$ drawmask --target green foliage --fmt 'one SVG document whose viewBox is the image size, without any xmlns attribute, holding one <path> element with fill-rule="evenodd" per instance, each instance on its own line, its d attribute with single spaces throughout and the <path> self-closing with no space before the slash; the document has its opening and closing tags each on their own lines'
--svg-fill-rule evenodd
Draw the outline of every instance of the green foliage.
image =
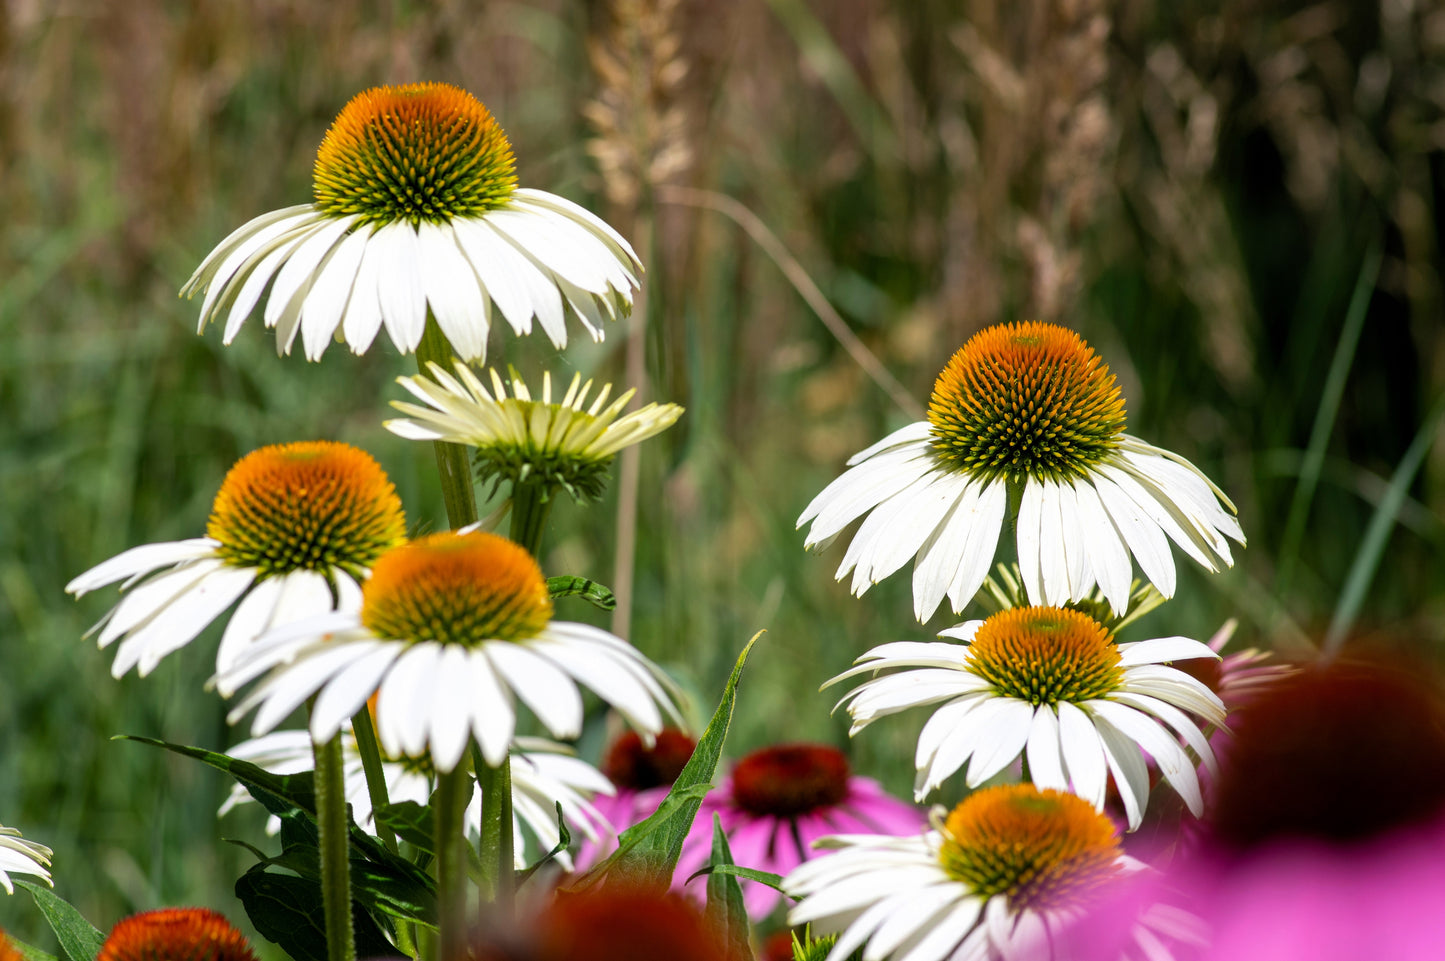
<svg viewBox="0 0 1445 961">
<path fill-rule="evenodd" d="M 732 856 L 719 816 L 715 811 L 714 817 L 712 846 L 710 864 L 715 869 L 707 879 L 707 912 L 718 930 L 725 932 L 728 946 L 728 955 L 735 961 L 753 961 L 749 938 L 750 926 L 742 891 L 735 877 L 715 870 L 719 867 L 732 866 Z"/>
<path fill-rule="evenodd" d="M 104 941 L 104 936 L 71 904 L 58 896 L 47 887 L 24 880 L 15 880 L 15 884 L 29 892 L 54 933 L 68 961 L 94 961 Z"/>
<path fill-rule="evenodd" d="M 612 612 L 617 606 L 616 596 L 609 588 L 590 579 L 573 575 L 548 577 L 547 582 L 548 591 L 551 597 L 577 596 L 603 611 Z"/>
</svg>

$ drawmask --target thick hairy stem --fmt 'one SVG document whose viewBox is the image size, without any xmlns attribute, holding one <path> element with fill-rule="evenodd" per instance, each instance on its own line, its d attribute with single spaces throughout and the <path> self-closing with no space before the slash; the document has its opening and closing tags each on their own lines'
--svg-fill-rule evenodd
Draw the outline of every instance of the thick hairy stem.
<svg viewBox="0 0 1445 961">
<path fill-rule="evenodd" d="M 318 818 L 321 873 L 328 961 L 356 961 L 350 891 L 348 837 L 348 818 L 346 805 L 341 738 L 339 733 L 323 744 L 313 744 L 315 771 L 315 794 Z"/>
</svg>

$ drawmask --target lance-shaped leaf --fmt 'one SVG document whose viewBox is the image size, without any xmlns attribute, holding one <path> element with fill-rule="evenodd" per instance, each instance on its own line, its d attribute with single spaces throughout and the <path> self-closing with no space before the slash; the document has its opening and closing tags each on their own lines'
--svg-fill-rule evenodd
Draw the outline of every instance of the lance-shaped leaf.
<svg viewBox="0 0 1445 961">
<path fill-rule="evenodd" d="M 102 933 L 88 922 L 78 910 L 47 887 L 17 878 L 13 884 L 28 891 L 53 931 L 68 961 L 94 961 L 104 940 Z"/>
<path fill-rule="evenodd" d="M 714 870 L 707 879 L 707 913 L 718 929 L 725 934 L 728 957 L 733 961 L 753 961 L 749 940 L 749 921 L 741 888 L 735 876 Z M 733 862 L 726 836 L 722 828 L 720 817 L 715 811 L 711 863 L 714 869 L 723 866 L 732 866 Z"/>
<path fill-rule="evenodd" d="M 748 655 L 763 631 L 752 637 L 739 655 L 714 714 L 687 763 L 661 805 L 650 817 L 622 833 L 617 851 L 573 884 L 574 889 L 591 886 L 612 870 L 624 874 L 631 879 L 665 888 L 669 885 L 684 842 L 706 794 L 720 758 L 735 707 L 738 683 Z"/>
</svg>

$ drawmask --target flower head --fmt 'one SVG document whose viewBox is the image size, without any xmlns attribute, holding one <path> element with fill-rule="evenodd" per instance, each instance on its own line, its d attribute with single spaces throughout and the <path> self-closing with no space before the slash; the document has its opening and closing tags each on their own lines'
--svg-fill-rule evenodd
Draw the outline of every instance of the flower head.
<svg viewBox="0 0 1445 961">
<path fill-rule="evenodd" d="M 1125 612 L 1130 601 L 1131 555 L 1165 598 L 1174 594 L 1175 572 L 1169 539 L 1210 571 L 1233 563 L 1226 537 L 1245 543 L 1230 502 L 1203 474 L 1181 457 L 1125 434 L 1125 408 L 1113 375 L 1079 335 L 1055 325 L 1033 322 L 993 326 L 972 337 L 953 357 L 937 379 L 926 420 L 909 425 L 854 456 L 845 472 L 810 502 L 797 523 L 811 523 L 806 546 L 830 543 L 851 521 L 868 514 L 845 554 L 836 577 L 853 572 L 852 590 L 859 595 L 915 557 L 913 588 L 916 617 L 925 622 L 947 595 L 955 612 L 964 608 L 985 581 L 1011 502 L 1017 500 L 1017 552 L 1022 578 L 1032 603 L 1057 605 L 1086 599 L 1097 583 L 1115 611 Z"/>
<path fill-rule="evenodd" d="M 247 657 L 215 680 L 227 697 L 250 680 L 267 675 L 228 717 L 232 723 L 257 707 L 253 736 L 268 732 L 313 694 L 310 734 L 319 742 L 327 740 L 375 694 L 377 729 L 383 749 L 393 756 L 428 757 L 439 771 L 453 770 L 473 737 L 489 764 L 498 765 L 509 750 L 518 717 L 512 700 L 519 697 L 554 736 L 568 738 L 580 734 L 584 708 L 575 682 L 586 684 L 649 738 L 663 727 L 662 712 L 678 717 L 662 672 L 623 640 L 590 625 L 554 621 L 545 580 L 531 555 L 513 542 L 493 534 L 444 532 L 413 540 L 378 559 L 364 588 L 359 611 L 339 611 L 274 631 L 256 644 Z"/>
<path fill-rule="evenodd" d="M 1141 890 L 1117 904 L 1105 901 L 1095 913 L 1101 923 L 1166 890 L 1175 892 L 1210 929 L 1209 943 L 1193 957 L 1206 961 L 1348 961 L 1365 958 L 1434 961 L 1445 943 L 1445 915 L 1438 911 L 1445 889 L 1445 695 L 1430 671 L 1399 663 L 1339 662 L 1305 669 L 1272 685 L 1267 694 L 1250 699 L 1232 718 L 1233 738 L 1224 755 L 1199 845 L 1167 866 L 1160 877 L 1141 879 Z"/>
<path fill-rule="evenodd" d="M 840 961 L 865 944 L 864 958 L 939 961 L 945 958 L 1050 958 L 1049 944 L 1123 873 L 1138 867 L 1122 854 L 1112 824 L 1082 799 L 1065 792 L 1019 785 L 987 788 L 970 795 L 926 834 L 895 838 L 863 835 L 826 838 L 818 847 L 836 849 L 793 870 L 783 881 L 786 893 L 803 899 L 788 913 L 790 925 L 810 923 L 823 932 L 842 931 L 827 960 Z"/>
<path fill-rule="evenodd" d="M 49 868 L 53 852 L 48 847 L 22 838 L 18 830 L 0 825 L 0 884 L 9 895 L 15 893 L 9 873 L 26 874 L 38 877 L 47 884 L 51 883 Z"/>
<path fill-rule="evenodd" d="M 915 794 L 920 800 L 967 764 L 966 785 L 976 788 L 1024 755 L 1033 783 L 1042 788 L 1073 790 L 1101 811 L 1111 776 L 1120 793 L 1131 830 L 1140 824 L 1150 789 L 1141 749 L 1154 757 L 1163 775 L 1197 816 L 1203 809 L 1193 753 L 1209 767 L 1216 763 L 1209 743 L 1192 714 L 1215 726 L 1224 723 L 1224 704 L 1198 680 L 1164 663 L 1177 660 L 1218 657 L 1204 644 L 1180 636 L 1117 645 L 1105 627 L 1079 611 L 1051 607 L 1013 608 L 942 633 L 961 642 L 899 642 L 872 649 L 828 685 L 865 674 L 872 676 L 841 699 L 853 719 L 853 735 L 880 717 L 943 701 L 924 726 L 917 745 Z"/>
<path fill-rule="evenodd" d="M 607 819 L 592 803 L 593 796 L 609 800 L 614 790 L 608 779 L 592 766 L 574 756 L 562 745 L 536 738 L 516 738 L 510 754 L 515 865 L 520 870 L 552 850 L 560 841 L 554 804 L 560 803 L 567 825 L 586 842 L 594 843 L 615 832 Z M 313 739 L 307 731 L 281 730 L 239 743 L 228 751 L 229 756 L 253 763 L 275 774 L 288 775 L 314 770 Z M 390 802 L 427 804 L 435 787 L 435 773 L 428 758 L 384 757 L 382 770 Z M 361 757 L 349 729 L 343 728 L 344 793 L 356 823 L 364 829 L 375 831 L 372 804 Z M 243 785 L 235 784 L 217 815 L 222 815 L 253 798 Z M 465 820 L 469 830 L 479 829 L 481 797 L 479 784 L 475 788 Z M 571 870 L 571 854 L 562 850 L 556 859 L 565 868 Z M 268 833 L 279 831 L 280 821 L 275 817 L 268 819 Z"/>
<path fill-rule="evenodd" d="M 205 908 L 168 908 L 144 912 L 122 919 L 113 928 L 100 949 L 96 961 L 256 961 L 256 957 L 245 937 L 219 913 Z"/>
<path fill-rule="evenodd" d="M 873 780 L 853 775 L 845 755 L 834 747 L 818 744 L 781 744 L 757 750 L 739 760 L 727 778 L 705 798 L 683 847 L 674 876 L 674 888 L 700 893 L 701 884 L 682 885 L 710 859 L 715 812 L 720 819 L 736 865 L 783 875 L 811 856 L 815 840 L 834 833 L 857 832 L 886 835 L 915 834 L 926 825 L 923 811 L 889 795 Z M 780 893 L 762 884 L 743 882 L 744 896 L 749 915 L 756 921 L 768 916 L 779 903 Z"/>
<path fill-rule="evenodd" d="M 583 208 L 551 193 L 517 187 L 513 154 L 507 138 L 486 108 L 466 91 L 444 83 L 419 83 L 366 90 L 351 100 L 326 133 L 315 160 L 313 202 L 263 214 L 236 230 L 210 253 L 180 292 L 187 297 L 204 291 L 199 330 L 212 320 L 225 317 L 224 343 L 230 343 L 269 286 L 264 324 L 277 330 L 277 352 L 288 354 L 299 332 L 308 359 L 318 360 L 335 335 L 363 354 L 383 326 L 402 353 L 417 349 L 430 314 L 463 360 L 484 360 L 494 306 L 519 336 L 530 333 L 534 317 L 558 348 L 567 342 L 565 318 L 572 315 L 599 341 L 606 321 L 628 314 L 642 264 L 621 235 Z"/>
<path fill-rule="evenodd" d="M 514 484 L 523 479 L 538 478 L 550 486 L 562 487 L 581 500 L 600 496 L 612 458 L 621 450 L 658 434 L 672 425 L 684 411 L 677 404 L 654 404 L 623 414 L 635 391 L 627 391 L 608 404 L 612 386 L 606 385 L 589 401 L 593 381 L 582 382 L 580 374 L 575 375 L 564 395 L 554 401 L 550 374 L 544 374 L 541 396 L 535 400 L 518 374 L 512 370 L 508 383 L 491 370 L 491 390 L 465 365 L 457 363 L 455 379 L 438 365 L 430 364 L 431 377 L 401 377 L 398 382 L 427 406 L 395 401 L 392 405 L 414 419 L 394 419 L 385 424 L 392 432 L 409 439 L 457 443 L 472 446 L 480 480 L 506 479 Z"/>
<path fill-rule="evenodd" d="M 478 961 L 636 961 L 640 959 L 707 961 L 724 961 L 730 956 L 721 933 L 690 903 L 675 895 L 628 883 L 611 881 L 579 892 L 559 892 L 519 926 L 486 925 L 469 954 Z"/>
<path fill-rule="evenodd" d="M 230 620 L 217 653 L 217 670 L 227 669 L 262 632 L 288 621 L 360 602 L 359 581 L 373 562 L 405 539 L 405 518 L 399 498 L 383 470 L 369 454 L 346 444 L 323 441 L 267 446 L 247 454 L 230 469 L 215 498 L 206 537 L 146 545 L 128 550 L 74 578 L 65 589 L 77 596 L 121 580 L 122 600 L 96 627 L 100 648 L 121 641 L 111 671 L 118 678 L 135 666 L 144 677 L 168 654 L 188 644 L 239 598 L 243 598 Z"/>
</svg>

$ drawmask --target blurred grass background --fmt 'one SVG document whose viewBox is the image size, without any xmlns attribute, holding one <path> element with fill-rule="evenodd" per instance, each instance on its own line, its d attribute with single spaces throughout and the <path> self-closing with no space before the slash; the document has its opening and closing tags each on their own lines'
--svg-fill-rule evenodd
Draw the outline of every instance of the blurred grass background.
<svg viewBox="0 0 1445 961">
<path fill-rule="evenodd" d="M 257 213 L 309 199 L 313 152 L 332 116 L 362 87 L 432 78 L 461 84 L 487 103 L 514 141 L 521 181 L 589 204 L 638 241 L 647 264 L 647 324 L 630 372 L 646 371 L 651 398 L 685 404 L 685 420 L 642 452 L 632 639 L 710 699 L 746 637 L 767 626 L 741 690 L 732 754 L 782 738 L 847 739 L 818 684 L 875 642 L 927 636 L 911 619 L 906 570 L 855 601 L 831 576 L 843 549 L 807 556 L 793 520 L 850 455 L 911 418 L 849 358 L 757 240 L 696 190 L 734 197 L 779 239 L 853 332 L 921 405 L 948 355 L 983 324 L 1040 317 L 1078 328 L 1121 377 L 1133 433 L 1191 458 L 1234 497 L 1251 543 L 1231 572 L 1210 577 L 1183 560 L 1178 596 L 1138 629 L 1208 636 L 1226 617 L 1240 617 L 1239 643 L 1296 649 L 1323 636 L 1393 474 L 1445 387 L 1440 247 L 1445 228 L 1445 8 L 1420 0 L 1321 3 L 872 0 L 592 0 L 586 3 L 39 2 L 0 2 L 0 792 L 0 821 L 55 849 L 56 889 L 103 929 L 128 912 L 169 904 L 205 904 L 241 918 L 230 884 L 251 858 L 218 836 L 258 837 L 257 813 L 213 817 L 227 785 L 209 770 L 109 736 L 133 732 L 220 749 L 240 738 L 203 687 L 215 634 L 168 659 L 150 678 L 117 680 L 83 631 L 115 601 L 111 591 L 73 602 L 61 589 L 73 575 L 134 544 L 199 535 L 218 481 L 234 458 L 263 443 L 324 437 L 364 445 L 392 472 L 417 528 L 443 526 L 429 450 L 397 440 L 379 426 L 412 363 L 381 342 L 363 359 L 335 346 L 321 364 L 278 357 L 256 317 L 228 349 L 174 293 L 216 241 Z M 1445 453 L 1432 449 L 1398 511 L 1353 631 L 1434 649 L 1445 625 Z M 612 580 L 616 489 L 598 510 L 557 513 L 546 569 Z M 631 381 L 623 328 L 598 347 L 494 339 L 494 360 Z M 906 790 L 916 722 L 872 728 L 851 747 L 858 768 Z M 54 949 L 25 895 L 0 899 L 0 927 Z"/>
</svg>

